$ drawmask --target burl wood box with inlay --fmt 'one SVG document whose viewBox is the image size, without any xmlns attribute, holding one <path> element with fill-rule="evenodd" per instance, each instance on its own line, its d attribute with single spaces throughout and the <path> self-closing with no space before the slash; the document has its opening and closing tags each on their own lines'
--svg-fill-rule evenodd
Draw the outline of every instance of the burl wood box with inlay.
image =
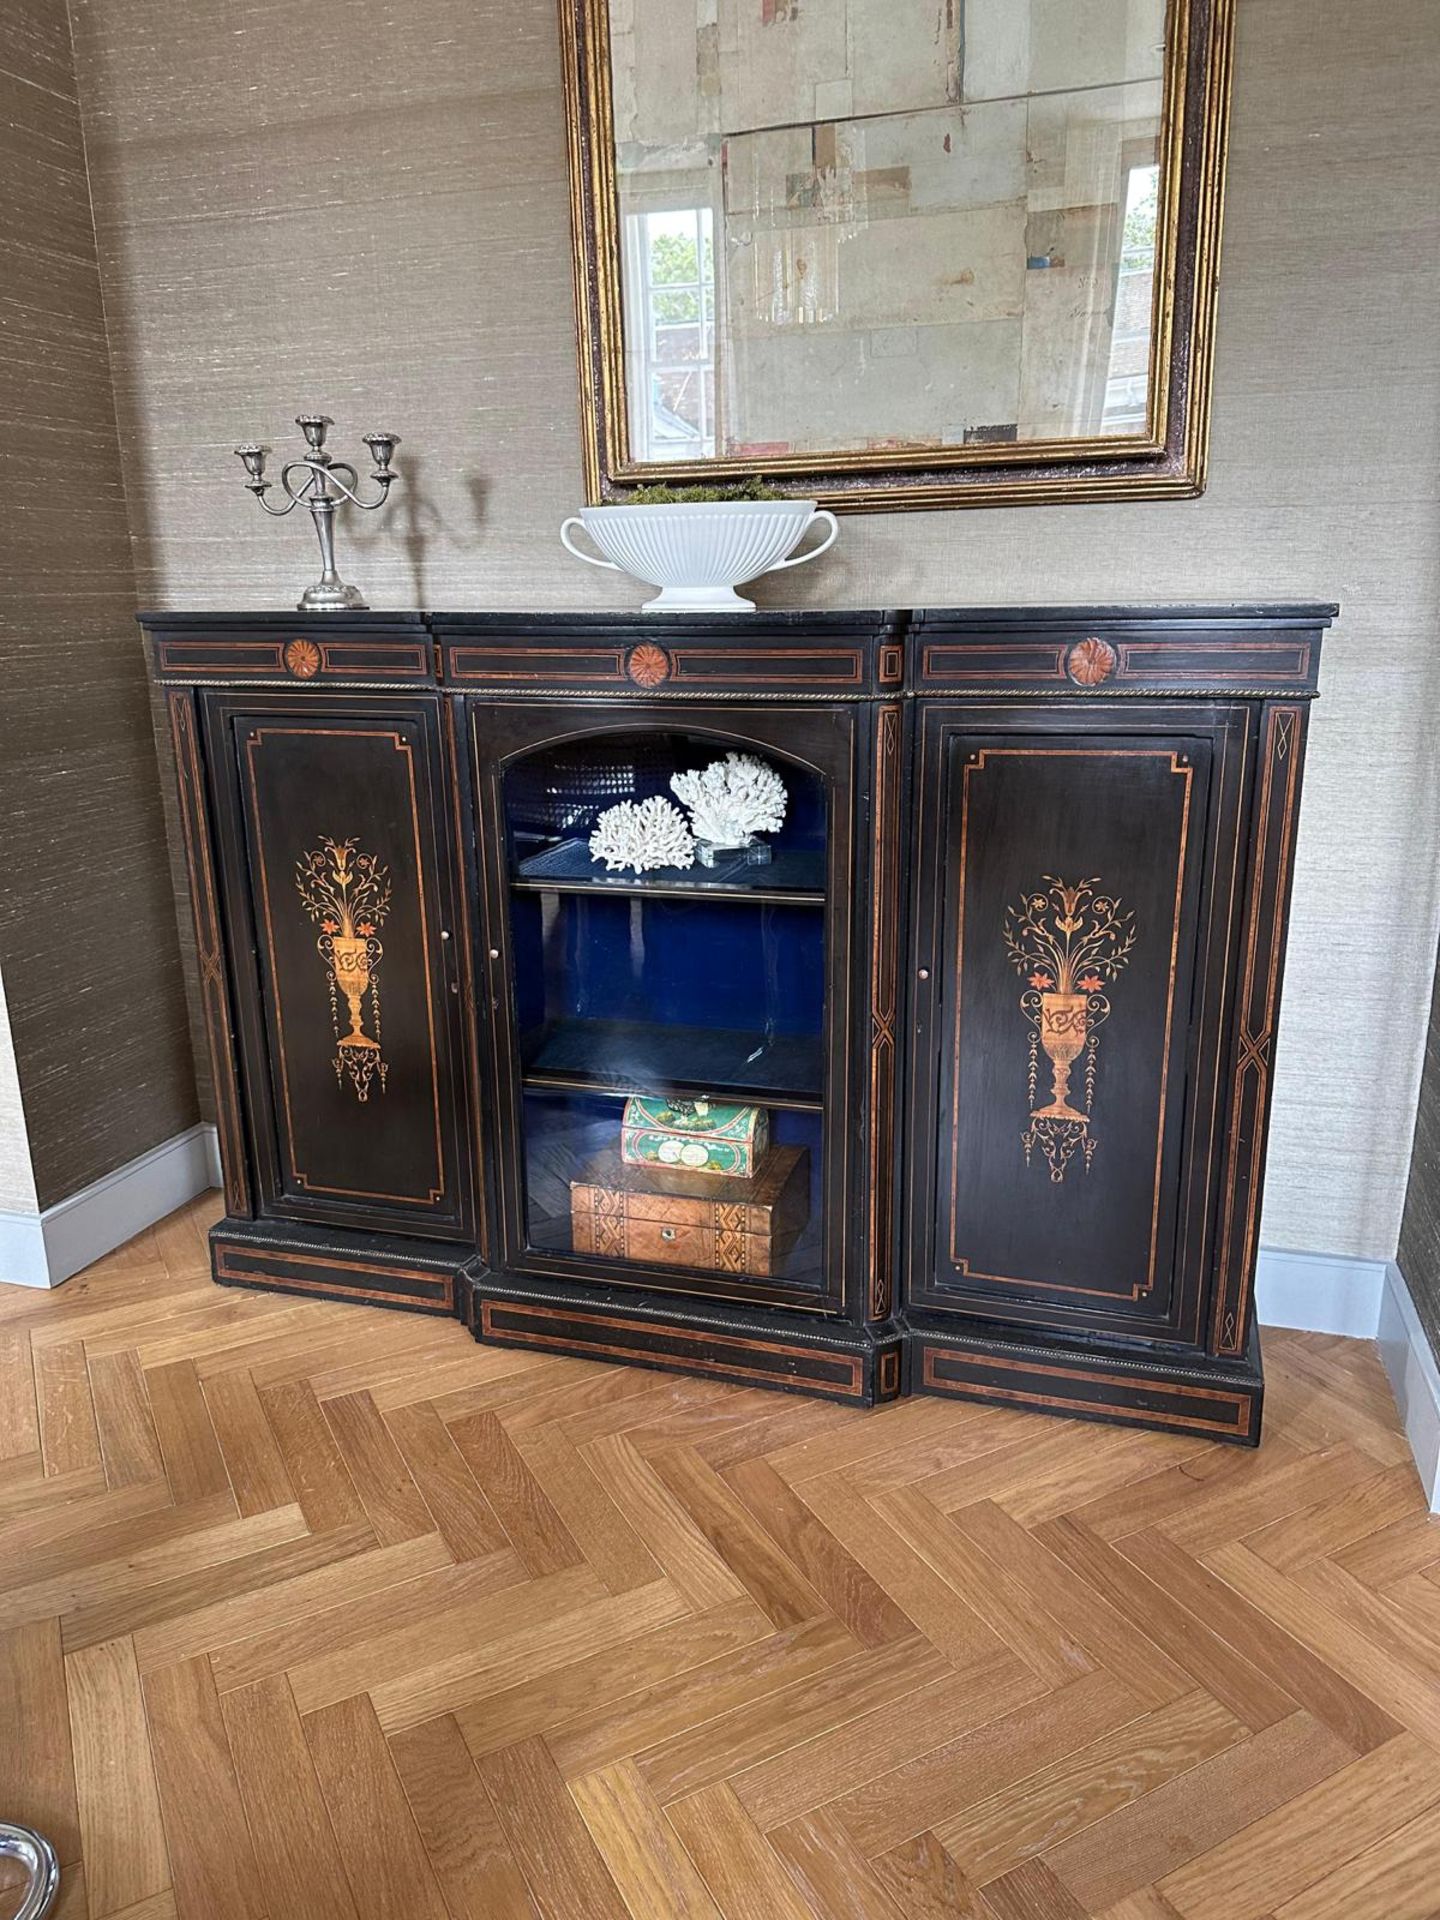
<svg viewBox="0 0 1440 1920">
<path fill-rule="evenodd" d="M 599 1257 L 756 1276 L 772 1276 L 792 1249 L 808 1217 L 809 1155 L 805 1148 L 772 1148 L 758 1174 L 747 1180 L 623 1163 L 617 1150 L 602 1152 L 571 1185 L 573 1251 Z"/>
</svg>

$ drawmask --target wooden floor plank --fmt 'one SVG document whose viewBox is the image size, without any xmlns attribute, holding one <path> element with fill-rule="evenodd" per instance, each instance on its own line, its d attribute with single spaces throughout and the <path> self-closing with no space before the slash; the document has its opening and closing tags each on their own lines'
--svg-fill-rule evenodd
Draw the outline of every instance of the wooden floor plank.
<svg viewBox="0 0 1440 1920">
<path fill-rule="evenodd" d="M 987 1911 L 983 1898 L 932 1833 L 923 1832 L 871 1860 L 872 1870 L 908 1920 L 986 1920 Z"/>
<path fill-rule="evenodd" d="M 656 1475 L 776 1627 L 781 1629 L 828 1612 L 824 1600 L 720 1475 L 690 1449 L 666 1448 L 651 1457 Z"/>
<path fill-rule="evenodd" d="M 1294 1572 L 1322 1558 L 1329 1558 L 1366 1539 L 1414 1511 L 1416 1474 L 1412 1463 L 1406 1462 L 1360 1479 L 1346 1489 L 1339 1498 L 1328 1498 L 1274 1521 L 1244 1536 L 1246 1547 L 1281 1572 Z"/>
<path fill-rule="evenodd" d="M 297 1495 L 250 1372 L 238 1368 L 202 1379 L 202 1392 L 241 1515 L 250 1515 L 295 1502 Z"/>
<path fill-rule="evenodd" d="M 39 1347 L 34 1353 L 34 1377 L 40 1425 L 40 1445 L 47 1475 L 59 1475 L 103 1464 L 84 1349 L 79 1339 Z"/>
<path fill-rule="evenodd" d="M 1342 1637 L 1324 1629 L 1329 1616 L 1292 1583 L 1238 1546 L 1221 1549 L 1220 1578 L 1157 1535 L 1145 1534 L 1125 1542 L 1125 1553 L 1169 1590 L 1196 1618 L 1205 1620 L 1256 1665 L 1283 1682 L 1286 1690 L 1358 1753 L 1385 1742 L 1406 1722 L 1396 1711 L 1396 1693 L 1409 1691 L 1395 1667 L 1380 1657 L 1368 1659 L 1363 1644 L 1346 1644 L 1343 1660 L 1332 1660 L 1324 1650 L 1325 1643 L 1338 1646 Z M 1419 1718 L 1440 1730 L 1440 1699 L 1418 1703 Z M 1302 1625 L 1318 1633 L 1321 1646 L 1313 1647 Z M 1256 1604 L 1263 1593 L 1271 1604 Z"/>
<path fill-rule="evenodd" d="M 1331 1556 L 1335 1563 L 1364 1584 L 1376 1587 L 1384 1586 L 1411 1573 L 1440 1569 L 1440 1516 L 1423 1510 L 1423 1501 L 1413 1501 L 1411 1511 L 1389 1525 Z"/>
<path fill-rule="evenodd" d="M 1189 1920 L 1250 1920 L 1283 1905 L 1440 1801 L 1440 1753 L 1411 1734 L 1401 1734 L 1196 1858 L 1159 1883 L 1159 1891 Z"/>
<path fill-rule="evenodd" d="M 368 1516 L 312 1389 L 304 1378 L 272 1384 L 259 1390 L 260 1400 L 305 1519 L 312 1532 L 327 1532 L 368 1522 Z"/>
<path fill-rule="evenodd" d="M 165 1578 L 158 1573 L 138 1584 L 121 1584 L 81 1602 L 64 1620 L 64 1633 L 67 1650 L 126 1633 L 136 1636 L 136 1650 L 142 1673 L 153 1667 L 172 1664 L 172 1658 L 155 1658 L 154 1643 L 165 1635 L 154 1632 L 170 1621 L 192 1621 L 197 1612 L 208 1613 L 211 1605 L 223 1606 L 228 1595 L 245 1599 L 271 1588 L 289 1591 L 291 1581 L 302 1580 L 312 1569 L 325 1567 L 365 1550 L 373 1541 L 367 1529 L 351 1529 L 338 1534 L 312 1535 L 294 1522 L 299 1509 L 261 1509 L 268 1529 L 280 1533 L 275 1543 Z M 216 1644 L 206 1632 L 195 1650 L 203 1651 Z"/>
<path fill-rule="evenodd" d="M 965 1607 L 1047 1684 L 1059 1687 L 1093 1669 L 1095 1662 L 1048 1608 L 1040 1594 L 1003 1559 L 989 1558 L 960 1522 L 936 1509 L 919 1486 L 906 1486 L 872 1498 L 878 1512 L 952 1590 L 958 1603 Z"/>
<path fill-rule="evenodd" d="M 947 1662 L 927 1641 L 915 1636 L 879 1649 L 864 1649 L 826 1669 L 639 1752 L 637 1766 L 648 1787 L 663 1804 L 797 1750 L 803 1755 L 811 1742 L 857 1720 L 882 1713 L 900 1717 L 912 1712 L 930 1717 L 932 1689 L 957 1678 Z M 798 1765 L 809 1766 L 809 1757 L 800 1757 Z"/>
<path fill-rule="evenodd" d="M 992 1793 L 945 1821 L 935 1836 L 971 1880 L 982 1886 L 1107 1817 L 1216 1755 L 1244 1743 L 1247 1730 L 1206 1694 L 1192 1694 L 1119 1726 L 1002 1791 Z"/>
<path fill-rule="evenodd" d="M 302 1726 L 360 1920 L 388 1920 L 403 1914 L 406 1920 L 447 1920 L 447 1908 L 370 1701 L 362 1696 L 342 1701 L 305 1717 Z"/>
<path fill-rule="evenodd" d="M 1187 1862 L 1349 1765 L 1356 1756 L 1328 1729 L 1305 1713 L 1297 1713 L 1147 1794 L 1100 1823 L 1065 1840 L 1044 1855 L 1045 1862 L 1087 1912 L 1099 1911 L 1169 1875 Z"/>
<path fill-rule="evenodd" d="M 256 1865 L 223 1719 L 208 1660 L 201 1656 L 151 1672 L 143 1681 L 143 1694 L 172 1874 L 175 1903 L 180 1920 L 265 1920 Z"/>
<path fill-rule="evenodd" d="M 131 1642 L 120 1638 L 66 1656 L 65 1667 L 80 1830 L 90 1920 L 102 1920 L 167 1889 L 172 1882 L 140 1679 Z"/>
<path fill-rule="evenodd" d="M 145 1377 L 133 1349 L 92 1355 L 87 1362 L 93 1403 L 107 1485 L 114 1488 L 159 1481 L 165 1477 L 165 1468 L 151 1411 Z"/>
<path fill-rule="evenodd" d="M 167 1477 L 177 1506 L 230 1492 L 230 1480 L 194 1364 L 188 1359 L 151 1369 L 144 1378 Z"/>
<path fill-rule="evenodd" d="M 1006 1646 L 931 1564 L 890 1523 L 889 1517 L 839 1474 L 807 1477 L 794 1483 L 801 1499 L 859 1563 L 918 1631 L 930 1639 L 957 1668 L 969 1668 L 1003 1654 Z"/>
<path fill-rule="evenodd" d="M 10 1327 L 0 1324 L 0 1461 L 22 1455 L 39 1453 L 42 1445 L 29 1331 L 22 1327 Z"/>
<path fill-rule="evenodd" d="M 1272 1920 L 1362 1920 L 1432 1920 L 1437 1910 L 1436 1873 L 1440 1855 L 1440 1810 L 1432 1809 L 1275 1910 Z"/>
<path fill-rule="evenodd" d="M 141 1523 L 133 1531 L 138 1537 L 131 1546 L 0 1596 L 0 1626 L 53 1613 L 67 1615 L 146 1594 L 155 1584 L 218 1565 L 304 1535 L 304 1522 L 298 1508 L 279 1509 L 247 1519 L 236 1518 L 228 1492 L 193 1507 L 169 1509 L 153 1518 L 164 1526 Z"/>
<path fill-rule="evenodd" d="M 818 1910 L 806 1901 L 763 1836 L 749 1819 L 731 1790 L 724 1783 L 701 1790 L 667 1809 L 667 1817 L 727 1920 L 817 1920 Z"/>
<path fill-rule="evenodd" d="M 985 1906 L 996 1920 L 1086 1920 L 1087 1909 L 1078 1903 L 1041 1860 L 1030 1860 L 994 1882 L 984 1890 Z"/>
<path fill-rule="evenodd" d="M 262 1907 L 271 1920 L 277 1915 L 304 1914 L 307 1920 L 359 1920 L 291 1691 L 281 1674 L 221 1696 L 222 1713 L 251 1835 Z"/>
<path fill-rule="evenodd" d="M 564 1721 L 547 1736 L 549 1747 L 564 1775 L 574 1776 L 661 1744 L 759 1699 L 772 1698 L 792 1683 L 835 1666 L 859 1649 L 840 1623 L 828 1617 L 777 1633 L 767 1631 L 765 1636 L 673 1676 L 664 1675 L 616 1702 L 602 1701 Z"/>
<path fill-rule="evenodd" d="M 372 1686 L 371 1695 L 386 1733 L 444 1712 L 472 1706 L 492 1693 L 508 1690 L 523 1677 L 587 1658 L 630 1637 L 640 1637 L 686 1615 L 685 1606 L 668 1582 L 660 1581 L 622 1595 L 595 1594 L 592 1586 L 583 1598 L 549 1616 L 529 1619 L 518 1629 L 487 1644 L 463 1648 L 404 1677 Z M 587 1583 L 595 1580 L 587 1567 L 581 1576 Z"/>
<path fill-rule="evenodd" d="M 700 1615 L 689 1613 L 673 1623 L 559 1668 L 523 1678 L 515 1686 L 489 1695 L 474 1707 L 458 1709 L 455 1717 L 470 1750 L 477 1755 L 594 1716 L 622 1715 L 627 1701 L 649 1689 L 671 1689 L 683 1675 L 699 1672 L 729 1655 L 772 1637 L 771 1625 L 748 1598 Z"/>
<path fill-rule="evenodd" d="M 295 1672 L 311 1661 L 331 1662 L 338 1689 L 329 1698 L 342 1699 L 358 1689 L 345 1683 L 350 1676 L 340 1663 L 347 1654 L 392 1633 L 409 1632 L 423 1659 L 427 1622 L 521 1583 L 519 1565 L 508 1552 L 455 1567 L 437 1534 L 367 1554 L 351 1588 L 349 1567 L 311 1577 L 313 1604 L 292 1608 L 287 1594 L 278 1595 L 273 1616 L 262 1594 L 245 1604 L 255 1612 L 254 1631 L 217 1636 L 211 1660 L 221 1692 L 279 1674 Z"/>
<path fill-rule="evenodd" d="M 951 1524 L 978 1550 L 1053 1620 L 1094 1665 L 1109 1667 L 1145 1705 L 1159 1706 L 1187 1694 L 1194 1684 L 1189 1673 L 1148 1638 L 1132 1615 L 1123 1614 L 1004 1509 L 989 1501 L 950 1511 Z"/>
<path fill-rule="evenodd" d="M 619 1594 L 661 1579 L 662 1569 L 571 1440 L 553 1423 L 511 1436 L 521 1456 L 584 1557 L 610 1592 Z"/>
<path fill-rule="evenodd" d="M 747 1591 L 682 1505 L 661 1482 L 649 1461 L 643 1458 L 622 1434 L 602 1435 L 587 1442 L 583 1451 L 603 1483 L 665 1574 L 695 1612 L 704 1612 L 748 1597 Z"/>
<path fill-rule="evenodd" d="M 620 1761 L 571 1781 L 570 1792 L 633 1920 L 721 1920 L 721 1915 L 703 1879 L 676 1836 L 634 1763 Z"/>
<path fill-rule="evenodd" d="M 0 1800 L 1 1818 L 32 1827 L 50 1838 L 63 1865 L 79 1862 L 81 1851 L 63 1650 L 59 1622 L 54 1619 L 40 1619 L 0 1633 Z"/>
<path fill-rule="evenodd" d="M 913 1626 L 887 1594 L 762 1457 L 748 1455 L 723 1472 L 726 1480 L 792 1563 L 863 1646 L 880 1647 L 910 1636 Z"/>
<path fill-rule="evenodd" d="M 599 1584 L 587 1568 L 576 1568 L 528 1583 L 519 1578 L 508 1555 L 497 1555 L 415 1584 L 410 1607 L 403 1606 L 400 1596 L 378 1595 L 373 1605 L 356 1609 L 353 1630 L 335 1642 L 315 1644 L 307 1656 L 292 1659 L 289 1654 L 262 1650 L 266 1660 L 282 1659 L 300 1711 L 305 1715 L 361 1692 L 393 1688 L 453 1657 L 482 1662 L 495 1648 L 523 1635 L 538 1639 L 554 1622 L 600 1596 Z M 233 1662 L 246 1663 L 245 1651 L 237 1649 L 224 1658 L 223 1685 L 233 1677 Z M 498 1582 L 488 1572 L 498 1568 Z"/>
<path fill-rule="evenodd" d="M 630 1920 L 627 1907 L 543 1741 L 532 1739 L 485 1755 L 477 1765 L 538 1909 L 546 1920 Z"/>
<path fill-rule="evenodd" d="M 397 1444 L 369 1393 L 362 1390 L 324 1401 L 323 1410 L 379 1544 L 394 1545 L 436 1530 L 435 1522 Z"/>
<path fill-rule="evenodd" d="M 383 1417 L 454 1561 L 485 1557 L 508 1546 L 507 1537 L 496 1513 L 431 1401 L 423 1401 L 392 1408 Z"/>
<path fill-rule="evenodd" d="M 227 1647 L 297 1628 L 297 1644 L 315 1630 L 303 1623 L 318 1621 L 341 1604 L 358 1605 L 411 1580 L 449 1566 L 443 1543 L 431 1535 L 392 1549 L 375 1548 L 367 1525 L 328 1534 L 309 1535 L 284 1551 L 297 1557 L 284 1579 L 273 1583 L 247 1583 L 238 1591 L 217 1598 L 214 1585 L 190 1584 L 185 1605 L 173 1613 L 168 1602 L 179 1595 L 172 1588 L 162 1589 L 163 1609 L 153 1622 L 135 1631 L 136 1652 L 142 1672 L 209 1651 L 222 1658 Z M 317 1556 L 308 1571 L 297 1562 L 312 1553 Z"/>
<path fill-rule="evenodd" d="M 979 1675 L 961 1675 L 946 1712 L 920 1716 L 895 1729 L 862 1775 L 860 1748 L 852 1753 L 848 1780 L 832 1765 L 822 1785 L 839 1789 L 830 1806 L 831 1815 L 866 1856 L 887 1852 L 926 1829 L 936 1829 L 997 1789 L 1028 1777 L 1057 1756 L 1072 1753 L 1137 1717 L 1139 1704 L 1112 1676 L 1102 1671 L 1080 1677 L 1064 1688 L 1017 1700 L 1001 1679 L 992 1692 L 977 1683 Z M 782 1781 L 749 1775 L 735 1782 L 740 1796 L 764 1826 L 787 1812 L 794 1799 L 776 1792 Z M 795 1770 L 790 1794 L 807 1791 L 801 1774 Z"/>
<path fill-rule="evenodd" d="M 494 1413 L 475 1413 L 451 1423 L 450 1433 L 495 1511 L 513 1547 L 530 1575 L 539 1577 L 584 1565 L 583 1552 Z"/>
<path fill-rule="evenodd" d="M 1206 1617 L 1190 1613 L 1167 1591 L 1113 1545 L 1106 1544 L 1078 1525 L 1071 1515 L 1039 1527 L 1036 1537 L 1115 1609 L 1143 1623 L 1143 1636 L 1156 1644 L 1201 1687 L 1210 1693 L 1255 1732 L 1288 1718 L 1300 1704 L 1283 1685 L 1283 1676 L 1256 1664 L 1212 1630 Z"/>
<path fill-rule="evenodd" d="M 536 1909 L 454 1717 L 446 1714 L 391 1736 L 390 1753 L 452 1920 L 536 1920 Z"/>
<path fill-rule="evenodd" d="M 796 1886 L 821 1915 L 841 1914 L 848 1920 L 904 1920 L 904 1910 L 896 1904 L 870 1863 L 857 1851 L 846 1832 L 824 1811 L 815 1811 L 778 1828 L 769 1835 L 770 1844 L 783 1860 Z"/>
</svg>

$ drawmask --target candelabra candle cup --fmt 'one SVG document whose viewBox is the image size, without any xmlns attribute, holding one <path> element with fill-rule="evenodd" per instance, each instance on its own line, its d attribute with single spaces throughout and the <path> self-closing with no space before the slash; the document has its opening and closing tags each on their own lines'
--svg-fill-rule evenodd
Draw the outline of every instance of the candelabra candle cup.
<svg viewBox="0 0 1440 1920">
<path fill-rule="evenodd" d="M 252 482 L 259 482 L 268 487 L 269 482 L 264 482 L 264 471 L 266 459 L 273 449 L 268 444 L 248 443 L 234 448 L 235 453 L 240 457 Z"/>
<path fill-rule="evenodd" d="M 400 437 L 395 434 L 375 432 L 362 435 L 362 442 L 370 448 L 375 478 L 389 477 L 394 449 L 399 443 Z"/>
<path fill-rule="evenodd" d="M 304 455 L 283 465 L 279 480 L 287 502 L 282 506 L 272 506 L 265 497 L 273 484 L 264 478 L 266 459 L 273 449 L 259 442 L 244 443 L 233 449 L 246 470 L 246 487 L 255 495 L 264 513 L 280 518 L 302 504 L 310 511 L 321 553 L 321 578 L 306 590 L 297 605 L 302 612 L 364 610 L 367 605 L 359 589 L 340 580 L 335 557 L 335 516 L 346 503 L 368 512 L 382 507 L 398 475 L 390 463 L 400 435 L 378 431 L 361 436 L 374 464 L 370 479 L 378 488 L 378 498 L 364 499 L 356 466 L 334 458 L 325 450 L 328 432 L 334 420 L 319 413 L 295 416 L 307 446 Z"/>
</svg>

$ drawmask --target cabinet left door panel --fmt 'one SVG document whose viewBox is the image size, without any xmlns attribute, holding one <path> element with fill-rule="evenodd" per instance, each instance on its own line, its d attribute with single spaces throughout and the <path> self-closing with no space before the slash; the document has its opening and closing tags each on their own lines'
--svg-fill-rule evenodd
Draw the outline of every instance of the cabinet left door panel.
<svg viewBox="0 0 1440 1920">
<path fill-rule="evenodd" d="M 473 1179 L 464 1100 L 454 870 L 438 696 L 341 696 L 321 701 L 257 693 L 204 695 L 203 728 L 212 776 L 226 911 L 233 943 L 244 1086 L 255 1154 L 259 1213 L 275 1218 L 462 1239 L 473 1234 Z"/>
</svg>

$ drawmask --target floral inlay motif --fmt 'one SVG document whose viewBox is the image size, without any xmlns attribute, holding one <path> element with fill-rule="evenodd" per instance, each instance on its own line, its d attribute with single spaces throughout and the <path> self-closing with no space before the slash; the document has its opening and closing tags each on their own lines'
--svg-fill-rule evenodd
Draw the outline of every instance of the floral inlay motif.
<svg viewBox="0 0 1440 1920">
<path fill-rule="evenodd" d="M 296 885 L 306 913 L 321 930 L 315 945 L 326 965 L 336 1056 L 332 1063 L 338 1083 L 343 1086 L 347 1076 L 360 1102 L 366 1102 L 376 1076 L 384 1092 L 388 1070 L 381 1046 L 381 1009 L 377 973 L 384 952 L 377 933 L 390 911 L 392 892 L 388 868 L 374 854 L 357 852 L 354 838 L 339 842 L 325 836 L 318 848 L 302 856 L 296 866 Z M 344 1032 L 338 999 L 344 996 L 350 1028 Z M 368 994 L 373 1036 L 365 1031 L 365 1002 Z"/>
<path fill-rule="evenodd" d="M 1097 1078 L 1098 1030 L 1112 1011 L 1104 989 L 1126 967 L 1136 940 L 1135 917 L 1093 877 L 1072 884 L 1045 874 L 1044 889 L 1031 892 L 1005 911 L 1002 935 L 1011 963 L 1027 985 L 1019 1003 L 1030 1024 L 1027 1077 L 1029 1120 L 1021 1140 L 1027 1166 L 1037 1145 L 1045 1158 L 1052 1182 L 1059 1184 L 1078 1149 L 1088 1173 L 1097 1143 L 1090 1124 Z M 1051 1064 L 1050 1100 L 1040 1105 L 1038 1057 L 1042 1049 Z M 1070 1086 L 1072 1067 L 1084 1055 L 1083 1109 L 1072 1102 Z"/>
</svg>

